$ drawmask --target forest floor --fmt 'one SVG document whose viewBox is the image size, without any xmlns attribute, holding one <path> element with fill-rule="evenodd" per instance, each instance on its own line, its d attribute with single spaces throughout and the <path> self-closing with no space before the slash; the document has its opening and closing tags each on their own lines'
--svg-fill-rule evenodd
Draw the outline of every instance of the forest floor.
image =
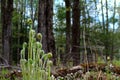
<svg viewBox="0 0 120 80">
<path fill-rule="evenodd" d="M 120 80 L 120 66 L 115 65 L 111 64 L 101 63 L 90 63 L 88 64 L 84 63 L 86 64 L 81 64 L 77 66 L 72 67 L 68 69 L 66 68 L 62 68 L 57 70 L 55 76 L 58 77 L 60 76 L 64 78 L 64 80 Z"/>
<path fill-rule="evenodd" d="M 88 64 L 81 64 L 70 68 L 60 67 L 62 68 L 57 68 L 57 66 L 52 67 L 52 70 L 51 75 L 55 75 L 53 76 L 57 79 L 55 80 L 120 80 L 120 66 L 113 65 L 113 64 L 97 63 L 90 63 Z M 8 80 L 15 80 L 16 77 L 17 79 L 18 80 L 22 80 L 22 74 L 21 70 L 19 66 L 9 66 L 3 65 L 5 66 L 0 66 L 0 80 L 4 80 L 2 79 L 4 78 Z"/>
</svg>

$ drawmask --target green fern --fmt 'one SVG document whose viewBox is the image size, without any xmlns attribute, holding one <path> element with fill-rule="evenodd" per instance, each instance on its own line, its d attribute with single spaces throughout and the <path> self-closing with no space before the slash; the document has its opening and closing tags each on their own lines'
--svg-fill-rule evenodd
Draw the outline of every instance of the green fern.
<svg viewBox="0 0 120 80">
<path fill-rule="evenodd" d="M 24 41 L 23 48 L 21 51 L 21 58 L 20 63 L 22 71 L 23 79 L 24 80 L 54 80 L 52 76 L 51 78 L 51 74 L 50 76 L 52 61 L 49 59 L 52 57 L 52 53 L 45 54 L 44 50 L 42 50 L 42 43 L 41 45 L 42 35 L 39 33 L 36 35 L 35 31 L 31 28 L 29 34 L 29 40 L 28 44 L 25 42 Z M 28 52 L 27 55 L 28 59 L 24 58 L 26 57 L 25 54 L 26 56 L 26 51 Z M 34 37 L 37 36 L 37 38 Z M 28 51 L 26 50 L 27 48 L 28 50 Z"/>
</svg>

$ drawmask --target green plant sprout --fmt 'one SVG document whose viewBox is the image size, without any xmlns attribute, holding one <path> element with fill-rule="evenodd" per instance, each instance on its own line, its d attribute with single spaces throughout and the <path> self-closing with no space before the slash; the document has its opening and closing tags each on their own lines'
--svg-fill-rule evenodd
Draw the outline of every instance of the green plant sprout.
<svg viewBox="0 0 120 80">
<path fill-rule="evenodd" d="M 23 48 L 21 51 L 21 56 L 20 63 L 22 71 L 23 79 L 24 80 L 54 80 L 54 77 L 51 76 L 51 71 L 52 61 L 49 59 L 52 57 L 52 53 L 48 52 L 50 53 L 45 54 L 44 50 L 42 50 L 42 46 L 41 42 L 42 40 L 42 36 L 39 32 L 37 35 L 36 34 L 34 30 L 31 28 L 30 27 L 29 36 L 29 40 L 28 44 L 25 42 L 24 41 Z M 25 57 L 27 51 L 28 59 L 25 58 Z M 35 37 L 36 35 L 36 38 Z"/>
</svg>

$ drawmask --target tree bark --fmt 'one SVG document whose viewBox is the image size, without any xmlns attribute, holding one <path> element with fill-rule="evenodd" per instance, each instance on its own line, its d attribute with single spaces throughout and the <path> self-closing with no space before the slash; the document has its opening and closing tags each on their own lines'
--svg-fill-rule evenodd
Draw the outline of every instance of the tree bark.
<svg viewBox="0 0 120 80">
<path fill-rule="evenodd" d="M 42 33 L 43 39 L 42 38 L 43 50 L 46 52 L 44 53 L 51 52 L 52 52 L 53 56 L 53 64 L 56 65 L 56 54 L 55 41 L 53 31 L 53 0 L 39 0 L 39 4 L 38 19 L 38 32 Z"/>
<path fill-rule="evenodd" d="M 72 9 L 73 13 L 73 19 L 72 32 L 72 51 L 73 61 L 73 65 L 78 65 L 80 62 L 80 11 L 79 2 L 80 4 L 79 0 L 74 0 L 73 3 L 73 11 Z"/>
<path fill-rule="evenodd" d="M 105 48 L 106 60 L 108 56 L 110 57 L 109 54 L 110 56 L 109 51 L 109 47 L 110 49 L 109 44 L 109 39 L 108 41 L 109 37 L 109 29 L 108 25 L 109 27 L 108 16 L 108 1 L 106 0 L 106 28 L 105 41 Z"/>
<path fill-rule="evenodd" d="M 48 40 L 47 38 L 48 42 L 47 40 L 48 50 L 50 52 L 52 52 L 53 56 L 53 62 L 55 66 L 56 64 L 56 51 L 55 44 L 55 40 L 53 32 L 53 0 L 49 0 L 47 1 L 46 12 L 46 19 L 47 17 L 46 21 L 47 25 L 46 23 L 47 29 L 47 36 Z"/>
<path fill-rule="evenodd" d="M 102 16 L 102 23 L 104 34 L 105 32 L 105 24 L 104 15 L 103 8 L 103 4 L 102 0 L 101 0 L 101 4 Z"/>
<path fill-rule="evenodd" d="M 10 64 L 12 59 L 11 46 L 11 35 L 12 37 L 11 33 L 12 29 L 11 31 L 12 22 L 12 18 L 13 4 L 13 0 L 1 0 L 1 11 L 2 17 L 1 15 L 2 20 L 1 18 L 2 22 L 2 35 L 3 39 L 2 37 L 2 44 L 3 42 L 2 46 L 3 47 L 2 50 L 3 48 L 2 52 L 3 50 L 3 55 L 4 57 L 8 62 Z"/>
<path fill-rule="evenodd" d="M 65 0 L 66 12 L 66 54 L 69 54 L 70 53 L 71 45 L 71 35 L 70 37 L 71 29 L 71 22 L 70 11 L 71 7 L 70 0 Z"/>
<path fill-rule="evenodd" d="M 115 38 L 114 40 L 115 36 L 114 38 L 115 26 L 115 18 L 114 20 L 115 16 L 116 11 L 115 13 L 116 7 L 116 0 L 114 0 L 114 5 L 113 18 L 113 27 L 112 40 L 112 45 L 111 49 L 111 53 L 110 57 L 111 55 L 111 60 L 115 59 L 114 58 L 114 44 Z"/>
<path fill-rule="evenodd" d="M 42 35 L 42 42 L 43 50 L 46 52 L 48 52 L 47 39 L 47 30 L 46 26 L 47 28 L 46 23 L 46 0 L 39 0 L 39 4 L 38 15 L 38 33 L 39 31 Z"/>
</svg>

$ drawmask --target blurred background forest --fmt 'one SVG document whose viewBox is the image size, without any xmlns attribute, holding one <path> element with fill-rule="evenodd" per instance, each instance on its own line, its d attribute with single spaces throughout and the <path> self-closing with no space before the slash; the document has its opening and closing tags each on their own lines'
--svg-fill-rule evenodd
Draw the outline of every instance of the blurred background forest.
<svg viewBox="0 0 120 80">
<path fill-rule="evenodd" d="M 19 63 L 20 57 L 20 51 L 22 47 L 23 42 L 28 42 L 28 33 L 31 26 L 36 32 L 36 33 L 40 32 L 43 36 L 42 44 L 43 46 L 43 50 L 46 52 L 52 52 L 53 54 L 53 59 L 54 64 L 63 63 L 63 64 L 71 62 L 73 62 L 73 65 L 77 65 L 81 63 L 91 62 L 95 62 L 99 60 L 99 58 L 107 62 L 107 58 L 110 58 L 110 60 L 114 60 L 115 59 L 119 60 L 120 58 L 120 1 L 118 0 L 62 0 L 10 0 L 0 0 L 0 8 L 1 6 L 0 17 L 0 58 L 2 64 L 2 60 L 4 60 L 9 64 L 14 64 Z"/>
</svg>

